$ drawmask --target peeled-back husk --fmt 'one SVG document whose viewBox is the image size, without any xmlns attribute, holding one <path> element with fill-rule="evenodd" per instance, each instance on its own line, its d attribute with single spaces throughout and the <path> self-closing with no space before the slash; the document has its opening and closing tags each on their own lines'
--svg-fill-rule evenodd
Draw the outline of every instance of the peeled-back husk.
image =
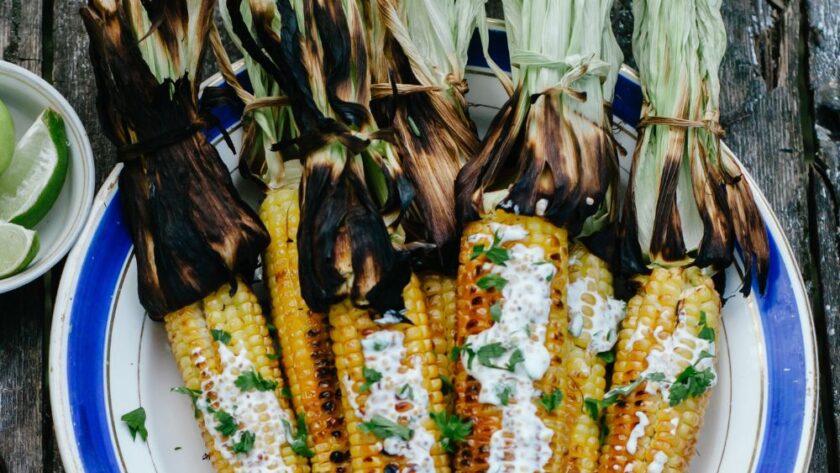
<svg viewBox="0 0 840 473">
<path fill-rule="evenodd" d="M 741 250 L 744 281 L 742 292 L 749 294 L 754 266 L 761 291 L 766 285 L 769 251 L 765 228 L 741 170 L 720 144 L 719 117 L 719 69 L 726 47 L 726 34 L 720 12 L 720 0 L 691 0 L 684 8 L 674 9 L 670 2 L 659 0 L 635 0 L 634 52 L 639 64 L 642 87 L 646 101 L 642 117 L 689 120 L 685 122 L 648 123 L 640 135 L 634 155 L 629 186 L 622 224 L 622 261 L 626 273 L 643 274 L 650 266 L 681 266 L 693 264 L 703 267 L 724 268 L 733 262 L 736 243 Z"/>
<path fill-rule="evenodd" d="M 547 0 L 503 1 L 516 86 L 513 94 L 494 119 L 476 157 L 466 164 L 459 175 L 456 188 L 456 205 L 459 222 L 462 226 L 490 211 L 483 206 L 485 192 L 508 189 L 508 193 L 498 206 L 509 212 L 528 215 L 538 214 L 538 202 L 545 200 L 544 217 L 556 225 L 566 227 L 572 235 L 588 237 L 587 242 L 609 241 L 613 238 L 600 238 L 599 231 L 612 231 L 614 188 L 618 174 L 616 147 L 612 136 L 610 115 L 605 104 L 610 102 L 622 56 L 610 29 L 609 13 L 612 0 L 585 2 L 555 2 Z M 590 249 L 611 260 L 613 245 L 593 244 Z"/>
<path fill-rule="evenodd" d="M 403 309 L 402 288 L 410 279 L 410 266 L 406 264 L 407 253 L 394 247 L 380 213 L 380 205 L 407 208 L 412 190 L 381 144 L 366 104 L 369 91 L 364 44 L 357 11 L 346 12 L 341 2 L 296 1 L 294 5 L 288 0 L 251 0 L 248 5 L 254 22 L 250 25 L 242 15 L 242 0 L 225 0 L 231 29 L 246 52 L 275 80 L 287 97 L 300 135 L 292 141 L 277 144 L 283 155 L 301 159 L 304 167 L 301 189 L 301 223 L 298 231 L 299 261 L 302 294 L 309 308 L 324 312 L 332 304 L 349 296 L 359 306 L 371 306 L 380 313 Z M 386 196 L 384 205 L 373 197 L 377 192 L 366 179 L 365 160 L 375 166 Z"/>
</svg>

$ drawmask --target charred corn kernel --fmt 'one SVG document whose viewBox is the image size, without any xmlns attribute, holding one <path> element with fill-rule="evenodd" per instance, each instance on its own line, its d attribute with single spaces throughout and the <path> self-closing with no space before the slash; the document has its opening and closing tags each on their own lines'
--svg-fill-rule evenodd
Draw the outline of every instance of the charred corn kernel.
<svg viewBox="0 0 840 473">
<path fill-rule="evenodd" d="M 455 329 L 456 295 L 456 283 L 454 279 L 440 274 L 427 274 L 421 276 L 421 283 L 425 297 L 434 352 L 436 356 L 438 369 L 440 376 L 451 383 L 453 372 L 452 368 L 451 351 L 454 345 Z"/>
<path fill-rule="evenodd" d="M 293 430 L 294 416 L 281 395 L 282 381 L 266 323 L 256 297 L 245 283 L 238 281 L 235 290 L 227 284 L 200 302 L 166 316 L 165 323 L 171 347 L 186 387 L 193 394 L 200 427 L 214 467 L 219 472 L 244 472 L 259 468 L 263 471 L 282 471 L 286 469 L 301 473 L 310 471 L 307 459 L 293 452 L 284 428 L 285 423 Z"/>
<path fill-rule="evenodd" d="M 310 311 L 302 299 L 298 274 L 297 233 L 299 221 L 298 191 L 289 189 L 277 189 L 269 192 L 261 207 L 261 218 L 271 236 L 271 242 L 265 254 L 265 276 L 271 296 L 272 316 L 280 342 L 283 367 L 289 383 L 293 407 L 296 412 L 304 414 L 313 456 L 310 460 L 313 472 L 340 472 L 349 470 L 349 444 L 344 421 L 339 383 L 329 333 L 327 315 Z"/>
<path fill-rule="evenodd" d="M 537 393 L 563 400 L 549 410 L 535 399 L 536 414 L 543 425 L 550 430 L 550 441 L 538 450 L 549 457 L 541 468 L 545 471 L 571 471 L 572 457 L 569 447 L 579 416 L 583 395 L 591 389 L 585 381 L 579 386 L 575 379 L 586 379 L 595 370 L 586 368 L 586 362 L 573 357 L 571 341 L 567 335 L 568 319 L 565 302 L 568 279 L 568 244 L 566 231 L 558 228 L 539 217 L 525 217 L 498 211 L 483 220 L 472 223 L 465 228 L 460 250 L 457 292 L 456 343 L 465 350 L 480 351 L 482 346 L 463 347 L 470 337 L 479 336 L 500 321 L 500 308 L 506 302 L 499 286 L 488 286 L 501 266 L 516 271 L 522 270 L 520 261 L 506 260 L 521 243 L 531 251 L 538 249 L 544 259 L 533 266 L 551 263 L 547 278 L 539 283 L 545 284 L 548 309 L 544 344 L 549 356 L 548 367 L 543 376 L 532 384 Z M 455 368 L 455 412 L 463 419 L 473 421 L 473 430 L 465 442 L 459 444 L 454 460 L 455 471 L 476 472 L 506 466 L 493 463 L 493 437 L 498 431 L 504 440 L 494 450 L 506 464 L 520 457 L 537 455 L 537 445 L 519 445 L 515 431 L 503 430 L 505 395 L 503 387 L 498 403 L 480 403 L 481 383 L 470 375 L 462 355 Z M 540 469 L 539 462 L 531 463 L 530 469 Z M 510 238 L 509 232 L 519 233 L 519 238 Z M 581 377 L 571 375 L 580 371 Z M 527 336 L 533 340 L 534 332 Z M 534 354 L 524 353 L 526 358 Z"/>
<path fill-rule="evenodd" d="M 569 285 L 568 304 L 570 312 L 570 330 L 572 342 L 567 363 L 568 375 L 578 390 L 571 389 L 567 399 L 570 415 L 576 415 L 568 445 L 571 471 L 590 473 L 596 471 L 600 447 L 599 436 L 599 422 L 591 417 L 583 407 L 584 398 L 603 399 L 606 383 L 606 363 L 597 353 L 610 350 L 617 333 L 617 324 L 623 316 L 623 305 L 613 300 L 613 278 L 607 263 L 587 250 L 585 246 L 575 242 L 571 247 L 569 262 Z"/>
<path fill-rule="evenodd" d="M 612 387 L 629 385 L 640 378 L 644 381 L 621 402 L 606 408 L 606 423 L 609 431 L 601 454 L 598 471 L 602 473 L 623 472 L 644 473 L 652 469 L 666 473 L 683 473 L 687 471 L 711 391 L 706 384 L 699 392 L 688 392 L 680 386 L 679 377 L 699 373 L 694 381 L 710 384 L 714 379 L 713 365 L 715 352 L 714 344 L 720 325 L 720 297 L 715 291 L 713 282 L 698 269 L 693 267 L 685 269 L 655 268 L 628 305 L 628 312 L 621 329 Z"/>
<path fill-rule="evenodd" d="M 348 300 L 332 307 L 329 315 L 336 365 L 342 388 L 342 403 L 350 441 L 351 469 L 355 472 L 411 471 L 421 462 L 439 472 L 450 472 L 448 458 L 439 442 L 439 432 L 429 413 L 444 411 L 443 397 L 422 289 L 418 277 L 413 277 L 403 291 L 406 309 L 404 315 L 413 323 L 379 324 L 373 320 L 369 311 L 356 307 Z M 366 427 L 375 424 L 377 415 L 411 430 L 403 445 L 416 447 L 421 453 L 409 456 L 393 452 L 385 452 L 385 446 L 399 439 L 386 429 L 382 437 Z M 430 441 L 429 449 L 420 444 L 424 439 Z"/>
</svg>

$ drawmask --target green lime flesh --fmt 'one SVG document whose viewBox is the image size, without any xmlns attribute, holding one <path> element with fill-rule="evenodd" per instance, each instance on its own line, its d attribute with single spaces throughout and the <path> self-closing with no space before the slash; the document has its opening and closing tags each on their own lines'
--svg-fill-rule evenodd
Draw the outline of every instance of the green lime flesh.
<svg viewBox="0 0 840 473">
<path fill-rule="evenodd" d="M 57 112 L 49 109 L 43 111 L 18 143 L 15 149 L 11 164 L 0 177 L 0 219 L 31 228 L 43 219 L 57 200 L 67 176 L 69 163 L 69 148 L 63 119 Z"/>
<path fill-rule="evenodd" d="M 37 254 L 40 246 L 38 233 L 15 224 L 0 222 L 0 241 L 4 243 L 0 247 L 0 280 L 18 273 L 26 269 L 33 260 Z"/>
</svg>

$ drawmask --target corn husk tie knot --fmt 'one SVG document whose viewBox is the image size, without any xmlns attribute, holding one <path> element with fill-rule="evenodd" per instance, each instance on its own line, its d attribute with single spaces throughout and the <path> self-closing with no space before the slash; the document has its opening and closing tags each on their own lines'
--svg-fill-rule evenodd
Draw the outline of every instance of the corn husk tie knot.
<svg viewBox="0 0 840 473">
<path fill-rule="evenodd" d="M 587 97 L 586 93 L 573 89 L 573 84 L 586 76 L 598 77 L 601 81 L 605 81 L 610 71 L 610 64 L 592 55 L 585 56 L 577 55 L 572 55 L 562 59 L 554 59 L 535 51 L 521 50 L 515 50 L 511 55 L 512 64 L 522 70 L 529 68 L 554 68 L 566 71 L 557 84 L 547 88 L 541 92 L 531 96 L 532 103 L 540 96 L 544 95 L 551 96 L 564 95 L 580 102 L 585 102 Z"/>
</svg>

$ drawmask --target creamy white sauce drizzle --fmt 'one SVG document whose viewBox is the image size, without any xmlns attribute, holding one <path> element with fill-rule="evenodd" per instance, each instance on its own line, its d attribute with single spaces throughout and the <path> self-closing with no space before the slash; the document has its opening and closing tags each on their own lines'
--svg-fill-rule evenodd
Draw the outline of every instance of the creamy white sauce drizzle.
<svg viewBox="0 0 840 473">
<path fill-rule="evenodd" d="M 403 457 L 409 465 L 405 470 L 417 473 L 434 473 L 434 464 L 431 453 L 435 440 L 433 435 L 423 427 L 423 421 L 429 417 L 429 395 L 423 386 L 422 359 L 419 355 L 412 358 L 409 367 L 403 366 L 402 361 L 406 354 L 404 343 L 404 334 L 398 331 L 382 330 L 371 334 L 362 340 L 362 345 L 366 368 L 375 370 L 382 375 L 382 380 L 371 385 L 363 410 L 358 404 L 358 395 L 348 385 L 352 384 L 348 377 L 343 380 L 349 401 L 359 417 L 365 421 L 369 421 L 375 416 L 380 416 L 397 423 L 404 425 L 413 431 L 411 439 L 406 441 L 398 437 L 390 437 L 382 440 L 382 449 L 388 454 Z"/>
<path fill-rule="evenodd" d="M 664 467 L 668 460 L 668 456 L 659 450 L 654 456 L 653 462 L 649 464 L 647 469 L 647 473 L 662 473 Z"/>
<path fill-rule="evenodd" d="M 611 350 L 618 339 L 618 327 L 625 315 L 625 303 L 612 297 L 604 298 L 594 291 L 588 293 L 596 299 L 593 305 L 583 299 L 590 284 L 598 284 L 592 278 L 586 277 L 569 285 L 567 296 L 570 319 L 570 333 L 577 338 L 586 333 L 589 337 L 587 348 L 589 352 L 595 354 Z M 594 315 L 591 319 L 591 326 L 587 327 L 585 323 L 584 307 L 589 308 Z"/>
<path fill-rule="evenodd" d="M 373 321 L 379 325 L 391 325 L 403 322 L 399 312 L 394 310 L 389 310 L 383 314 L 383 316 Z"/>
<path fill-rule="evenodd" d="M 678 417 L 673 417 L 670 422 L 672 426 L 672 428 L 670 432 L 670 435 L 676 435 L 678 426 L 679 426 L 680 418 Z"/>
<path fill-rule="evenodd" d="M 546 262 L 543 250 L 539 246 L 530 247 L 517 242 L 508 251 L 509 258 L 504 266 L 486 263 L 484 268 L 508 281 L 502 290 L 501 317 L 492 327 L 478 334 L 468 337 L 466 343 L 476 352 L 489 344 L 501 344 L 507 351 L 491 361 L 495 366 L 506 367 L 513 353 L 519 349 L 525 360 L 515 365 L 513 371 L 485 366 L 476 358 L 469 364 L 469 353 L 463 352 L 461 360 L 468 373 L 481 383 L 480 402 L 500 406 L 502 411 L 502 427 L 492 435 L 488 471 L 520 471 L 531 472 L 542 471 L 552 454 L 550 444 L 553 433 L 539 418 L 533 399 L 541 394 L 533 385 L 534 380 L 542 378 L 549 366 L 550 356 L 545 346 L 546 330 L 551 308 L 550 285 L 556 271 L 554 265 Z M 491 231 L 504 242 L 524 239 L 529 235 L 523 227 L 492 224 Z M 482 235 L 478 238 L 493 241 L 494 235 Z"/>
<path fill-rule="evenodd" d="M 626 465 L 623 471 L 625 473 L 632 473 L 635 463 L 635 461 L 632 461 Z"/>
<path fill-rule="evenodd" d="M 535 207 L 535 214 L 540 217 L 544 216 L 548 205 L 548 200 L 543 198 L 538 200 Z"/>
<path fill-rule="evenodd" d="M 640 437 L 644 436 L 646 427 L 649 425 L 649 420 L 644 412 L 638 411 L 636 415 L 639 421 L 632 430 L 627 443 L 626 450 L 631 454 L 635 454 L 637 450 L 637 443 Z"/>
<path fill-rule="evenodd" d="M 661 348 L 653 348 L 646 358 L 647 367 L 642 376 L 657 373 L 664 373 L 665 380 L 661 382 L 648 380 L 645 389 L 648 393 L 660 392 L 665 399 L 669 398 L 671 385 L 688 365 L 694 365 L 699 372 L 708 369 L 713 373 L 714 377 L 710 388 L 716 385 L 717 377 L 714 367 L 714 358 L 700 358 L 704 351 L 715 356 L 715 343 L 694 336 L 685 324 L 685 313 L 680 311 L 677 327 L 673 334 L 663 340 L 660 337 Z M 658 335 L 657 331 L 653 332 Z"/>
<path fill-rule="evenodd" d="M 215 447 L 230 464 L 235 472 L 250 473 L 275 472 L 289 472 L 293 470 L 285 464 L 281 455 L 281 446 L 287 442 L 284 422 L 294 425 L 280 406 L 275 391 L 264 391 L 252 390 L 244 392 L 234 384 L 241 373 L 255 370 L 244 349 L 236 356 L 224 343 L 218 343 L 219 360 L 222 371 L 218 374 L 209 373 L 204 356 L 197 356 L 194 364 L 204 370 L 203 376 L 208 378 L 202 385 L 202 394 L 196 402 L 196 407 L 203 412 L 203 421 L 207 430 L 213 438 Z M 217 411 L 222 410 L 234 417 L 240 429 L 231 437 L 224 437 L 216 428 L 220 423 L 213 414 L 208 411 L 208 406 Z M 255 435 L 254 447 L 247 453 L 234 453 L 233 445 L 240 441 L 244 431 L 248 431 Z M 197 348 L 193 356 L 201 352 Z"/>
</svg>

